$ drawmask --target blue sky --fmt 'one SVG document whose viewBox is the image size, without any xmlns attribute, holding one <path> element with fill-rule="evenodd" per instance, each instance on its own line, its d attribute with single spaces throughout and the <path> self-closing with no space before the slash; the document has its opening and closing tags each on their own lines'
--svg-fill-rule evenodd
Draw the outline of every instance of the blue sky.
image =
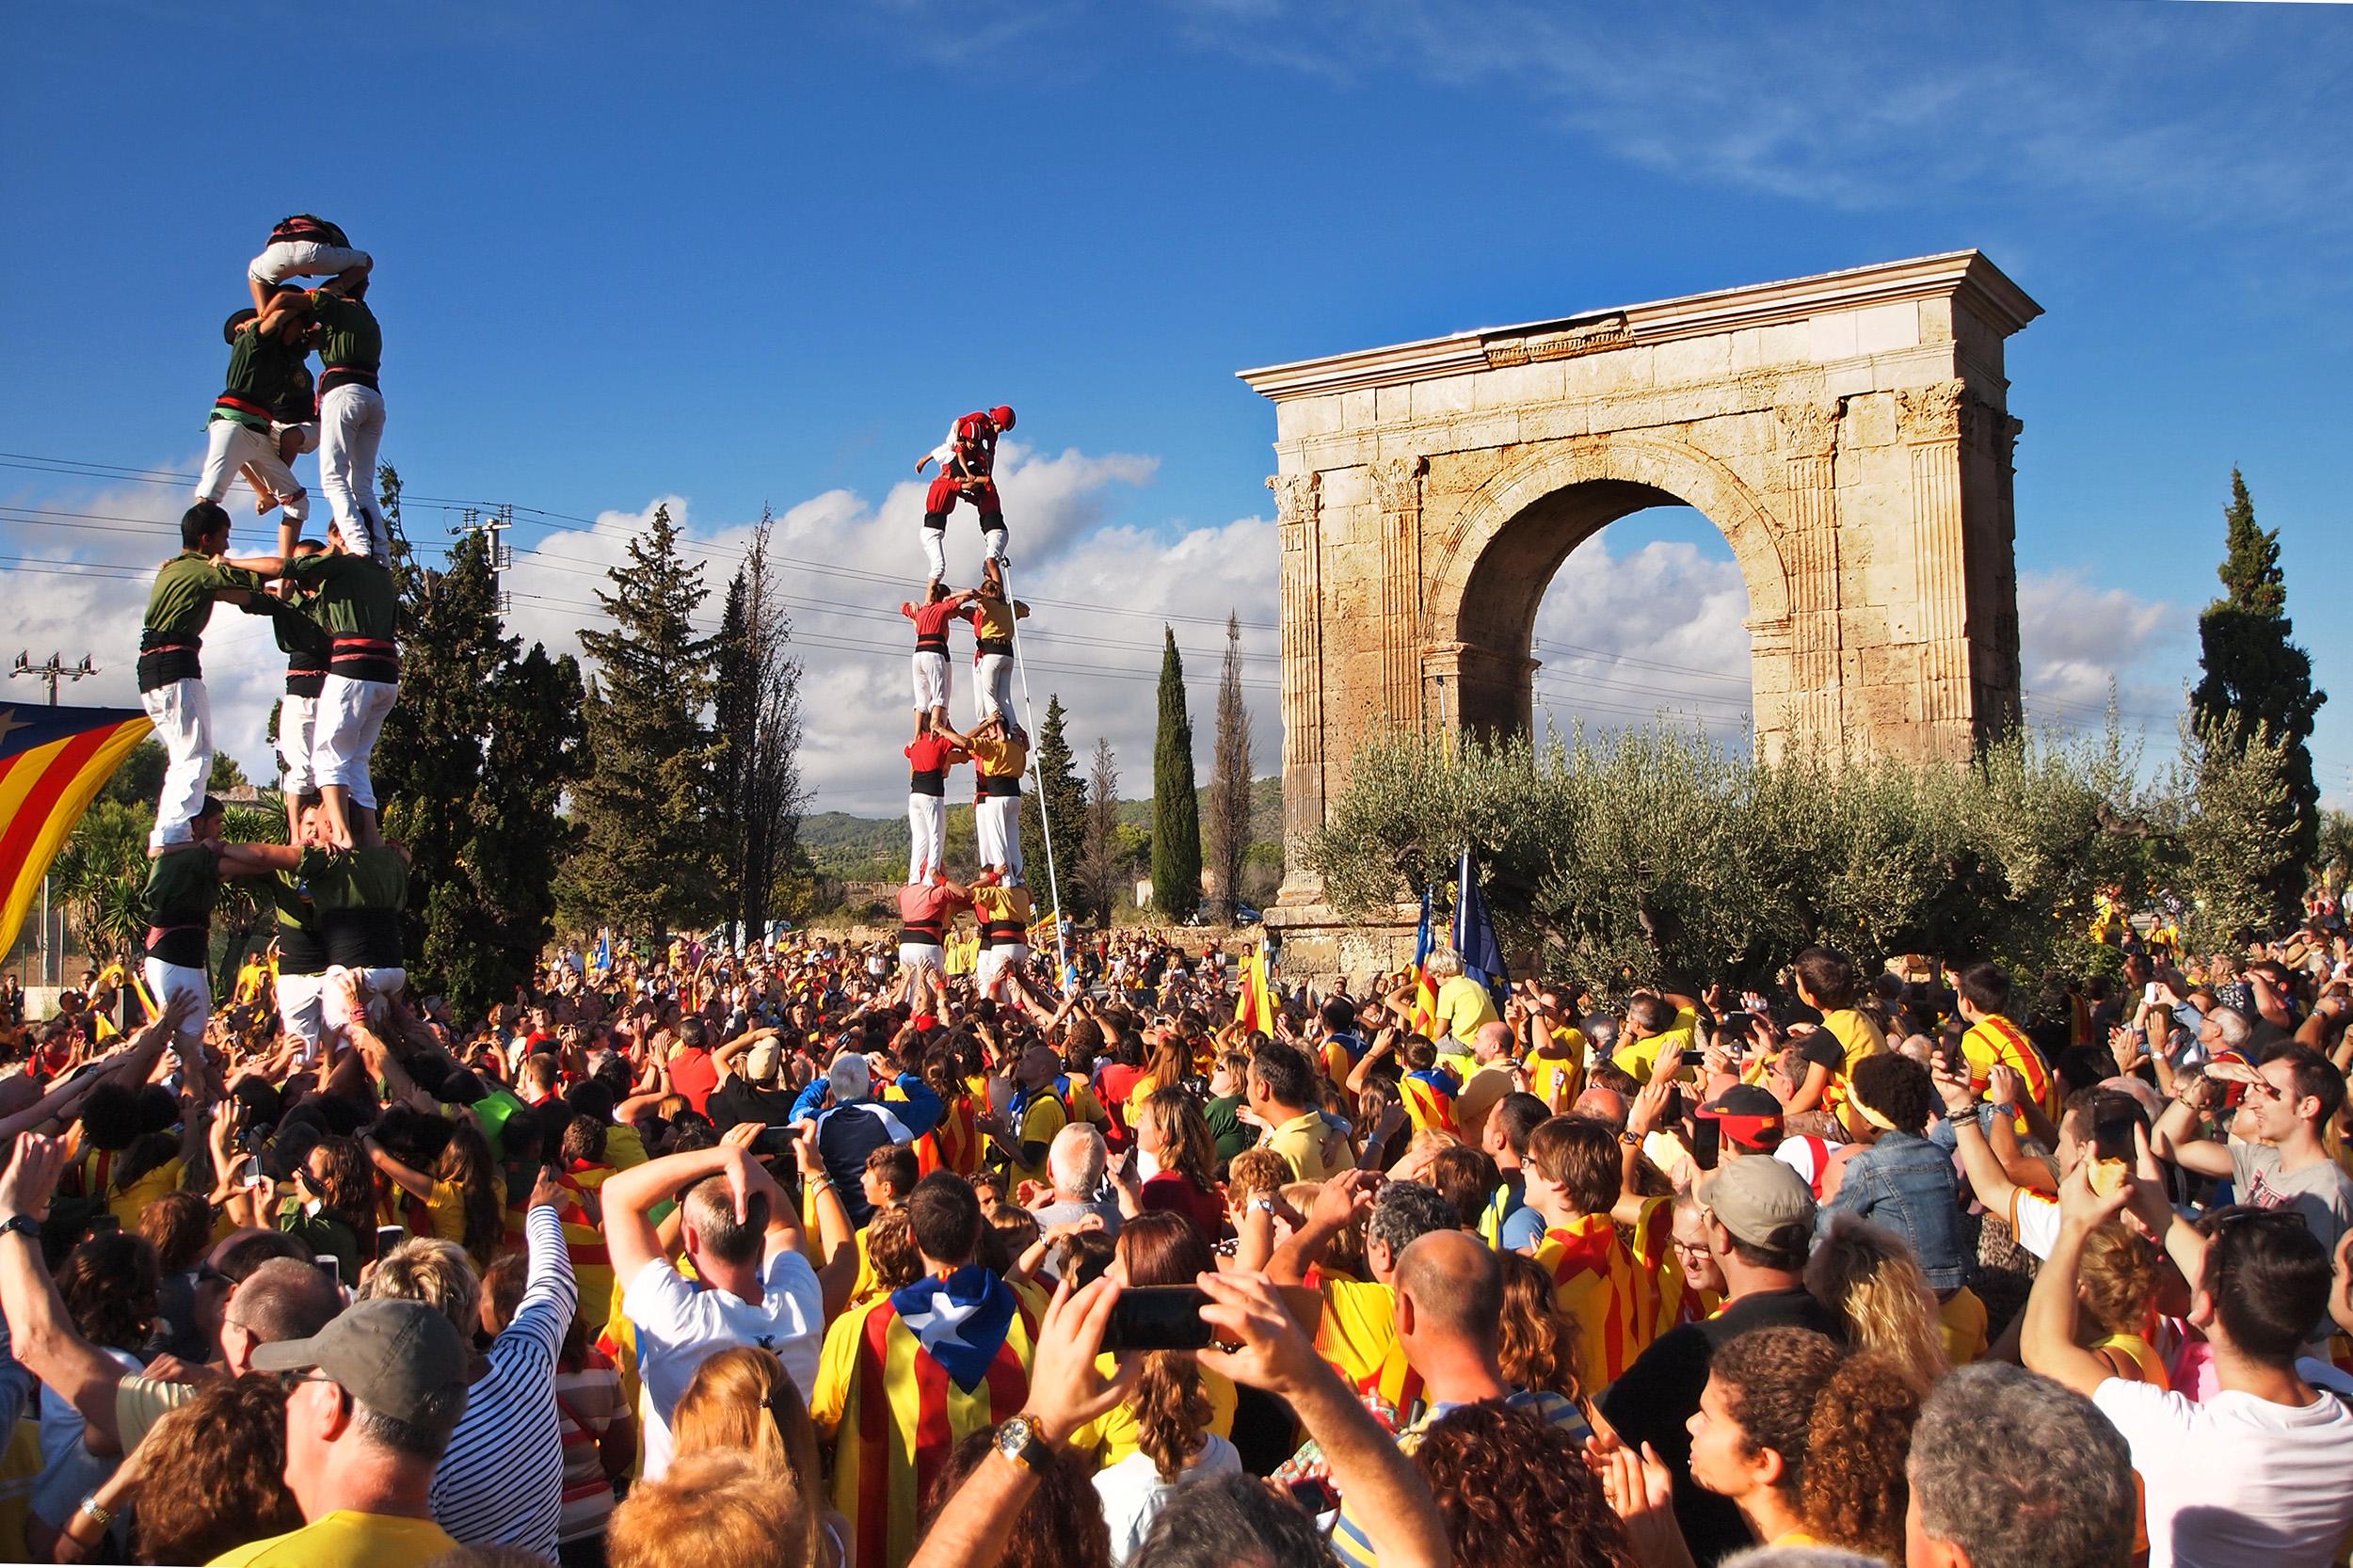
<svg viewBox="0 0 2353 1568">
<path fill-rule="evenodd" d="M 771 503 L 809 572 L 803 629 L 824 718 L 811 741 L 821 808 L 895 805 L 904 639 L 886 616 L 915 567 L 910 467 L 954 413 L 1003 400 L 1021 411 L 1008 500 L 1032 584 L 1075 609 L 1039 616 L 1037 687 L 1063 690 L 1080 736 L 1109 735 L 1142 787 L 1159 617 L 1177 615 L 1203 719 L 1225 611 L 1243 616 L 1263 772 L 1276 760 L 1270 409 L 1231 376 L 1247 365 L 1958 248 L 1983 248 L 2049 312 L 2011 344 L 2025 636 L 2039 716 L 2080 720 L 2114 677 L 2165 747 L 2216 562 L 2230 465 L 2245 467 L 2265 523 L 2281 529 L 2297 626 L 2335 701 L 2313 747 L 2332 797 L 2353 774 L 2353 640 L 2324 598 L 2345 530 L 2353 241 L 2346 7 L 2177 5 L 1570 8 L 1400 0 L 789 7 L 451 4 L 215 11 L 100 2 L 0 14 L 0 193 L 15 242 L 0 248 L 0 450 L 168 474 L 193 468 L 245 263 L 283 212 L 322 211 L 376 254 L 391 459 L 416 492 L 602 520 L 602 536 L 522 530 L 518 624 L 565 643 L 617 534 L 665 496 L 725 570 L 744 521 Z M 1550 664 L 1558 716 L 1684 700 L 1721 725 L 1743 706 L 1737 574 L 1705 523 L 1652 513 L 1579 551 L 1546 603 Z M 184 504 L 177 485 L 0 467 L 0 585 L 25 643 L 111 665 L 81 696 L 128 701 L 136 583 L 167 547 L 136 531 Z M 271 681 L 266 640 L 232 623 L 215 633 L 223 737 L 254 765 Z M 428 507 L 410 516 L 420 538 L 453 520 Z"/>
</svg>

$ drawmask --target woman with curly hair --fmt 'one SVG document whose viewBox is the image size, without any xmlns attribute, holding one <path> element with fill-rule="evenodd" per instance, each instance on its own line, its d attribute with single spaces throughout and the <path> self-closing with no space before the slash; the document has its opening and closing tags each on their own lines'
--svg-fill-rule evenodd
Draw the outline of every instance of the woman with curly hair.
<svg viewBox="0 0 2353 1568">
<path fill-rule="evenodd" d="M 1146 1352 L 1136 1383 L 1121 1404 L 1073 1433 L 1071 1454 L 1099 1466 L 1093 1478 L 1109 1534 L 1112 1562 L 1123 1563 L 1144 1539 L 1166 1495 L 1176 1485 L 1198 1477 L 1235 1474 L 1241 1470 L 1241 1454 L 1230 1440 L 1238 1392 L 1229 1379 L 1202 1369 L 1191 1352 Z M 1215 1266 L 1209 1246 L 1192 1222 L 1174 1213 L 1144 1213 L 1127 1223 L 1116 1239 L 1113 1267 L 1123 1287 L 1187 1285 Z M 1106 1354 L 1101 1363 L 1108 1376 L 1114 1359 Z"/>
<path fill-rule="evenodd" d="M 1574 1434 L 1533 1415 L 1492 1400 L 1461 1406 L 1422 1429 L 1413 1458 L 1428 1480 L 1459 1564 L 1556 1564 L 1562 1568 L 1636 1568 L 1637 1562 L 1624 1525 L 1606 1500 Z"/>
<path fill-rule="evenodd" d="M 2127 1230 L 2120 1221 L 2111 1221 L 2089 1233 L 2080 1259 L 2076 1291 L 2084 1342 L 2106 1366 L 2110 1376 L 2129 1382 L 2149 1383 L 2163 1392 L 2170 1389 L 2167 1360 L 2153 1341 L 2161 1275 L 2160 1256 L 2152 1243 Z"/>
<path fill-rule="evenodd" d="M 1906 1244 L 1890 1230 L 1849 1214 L 1834 1214 L 1802 1273 L 1807 1290 L 1847 1322 L 1850 1345 L 1857 1349 L 1882 1353 L 1905 1369 L 1924 1395 L 1949 1369 L 1945 1338 L 1939 1328 L 1938 1304 Z"/>
<path fill-rule="evenodd" d="M 847 1521 L 830 1508 L 820 1464 L 816 1430 L 797 1388 L 772 1352 L 757 1347 L 738 1347 L 715 1352 L 701 1362 L 675 1408 L 670 1424 L 677 1457 L 712 1450 L 732 1451 L 747 1456 L 760 1472 L 797 1494 L 796 1513 L 804 1528 L 806 1560 L 815 1568 L 837 1568 L 846 1557 Z"/>
<path fill-rule="evenodd" d="M 160 1416 L 137 1449 L 94 1495 L 99 1508 L 112 1513 L 136 1504 L 135 1535 L 137 1561 L 162 1564 L 207 1562 L 241 1545 L 301 1528 L 303 1517 L 282 1478 L 285 1461 L 285 1393 L 272 1378 L 249 1376 L 204 1385 L 188 1402 Z M 88 1514 L 76 1511 L 55 1553 L 59 1561 L 89 1561 L 103 1542 Z"/>
<path fill-rule="evenodd" d="M 1732 1499 L 1759 1539 L 1772 1545 L 1833 1545 L 1902 1564 L 1909 1494 L 1904 1466 L 1924 1395 L 1908 1369 L 1886 1355 L 1866 1352 L 1850 1354 L 1827 1336 L 1798 1328 L 1769 1328 L 1743 1333 L 1716 1351 L 1698 1411 L 1691 1419 L 1691 1477 L 1699 1486 Z"/>
<path fill-rule="evenodd" d="M 1124 1559 L 1114 1558 L 1100 1502 L 1086 1480 L 1083 1458 L 1062 1450 L 1052 1450 L 1035 1476 L 1035 1489 L 1016 1517 L 1004 1552 L 992 1563 L 970 1562 L 968 1568 L 1114 1568 Z M 998 1427 L 992 1425 L 966 1435 L 951 1452 L 924 1499 L 923 1523 L 926 1528 L 966 1480 L 987 1462 L 996 1446 Z"/>
<path fill-rule="evenodd" d="M 1555 1282 L 1549 1272 L 1529 1255 L 1508 1251 L 1497 1254 L 1501 1265 L 1503 1306 L 1500 1319 L 1499 1367 L 1504 1383 L 1527 1390 L 1557 1393 L 1572 1400 L 1582 1402 L 1577 1326 L 1560 1308 Z"/>
</svg>

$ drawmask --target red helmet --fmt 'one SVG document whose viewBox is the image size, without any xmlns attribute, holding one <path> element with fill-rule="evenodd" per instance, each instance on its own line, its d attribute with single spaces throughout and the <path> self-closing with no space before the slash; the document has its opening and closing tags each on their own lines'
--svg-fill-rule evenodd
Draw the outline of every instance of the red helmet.
<svg viewBox="0 0 2353 1568">
<path fill-rule="evenodd" d="M 1000 432 L 1014 428 L 1016 421 L 1015 410 L 1008 406 L 999 406 L 989 409 L 989 418 Z"/>
</svg>

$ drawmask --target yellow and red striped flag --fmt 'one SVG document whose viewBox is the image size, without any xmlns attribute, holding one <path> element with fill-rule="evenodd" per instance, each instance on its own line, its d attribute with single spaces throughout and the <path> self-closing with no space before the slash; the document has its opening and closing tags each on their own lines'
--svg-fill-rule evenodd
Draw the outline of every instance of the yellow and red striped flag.
<svg viewBox="0 0 2353 1568">
<path fill-rule="evenodd" d="M 1240 968 L 1235 1021 L 1248 1029 L 1273 1033 L 1274 1011 L 1269 985 L 1263 946 L 1242 957 Z"/>
<path fill-rule="evenodd" d="M 153 725 L 144 713 L 135 710 L 16 705 L 0 707 L 0 952 L 12 945 L 44 874 L 99 789 Z"/>
</svg>

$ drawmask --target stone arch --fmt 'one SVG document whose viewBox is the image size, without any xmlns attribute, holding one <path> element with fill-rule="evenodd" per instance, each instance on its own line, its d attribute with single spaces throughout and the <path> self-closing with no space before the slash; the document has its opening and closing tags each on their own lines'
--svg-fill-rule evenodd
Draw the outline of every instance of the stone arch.
<svg viewBox="0 0 2353 1568">
<path fill-rule="evenodd" d="M 1612 434 L 1545 443 L 1511 463 L 1471 493 L 1436 538 L 1421 608 L 1426 640 L 1424 678 L 1456 693 L 1450 703 L 1434 692 L 1430 705 L 1469 728 L 1530 728 L 1531 634 L 1538 605 L 1558 569 L 1579 545 L 1614 520 L 1648 507 L 1686 504 L 1704 514 L 1730 544 L 1749 592 L 1754 688 L 1761 696 L 1777 689 L 1781 641 L 1790 615 L 1791 586 L 1779 542 L 1782 528 L 1759 498 L 1723 463 L 1687 443 L 1649 434 Z"/>
<path fill-rule="evenodd" d="M 2012 478 L 2020 423 L 2009 414 L 2005 345 L 2041 309 L 1982 254 L 1966 250 L 1359 350 L 1241 373 L 1274 407 L 1282 600 L 1286 885 L 1269 921 L 1291 934 L 1286 967 L 1321 975 L 1392 960 L 1411 920 L 1331 910 L 1300 850 L 1326 824 L 1366 735 L 1530 728 L 1531 633 L 1541 595 L 1571 551 L 1610 521 L 1653 505 L 1681 503 L 1701 511 L 1728 541 L 1749 590 L 1754 744 L 1768 758 L 1795 743 L 1849 754 L 1956 760 L 2016 720 L 2020 700 Z"/>
</svg>

